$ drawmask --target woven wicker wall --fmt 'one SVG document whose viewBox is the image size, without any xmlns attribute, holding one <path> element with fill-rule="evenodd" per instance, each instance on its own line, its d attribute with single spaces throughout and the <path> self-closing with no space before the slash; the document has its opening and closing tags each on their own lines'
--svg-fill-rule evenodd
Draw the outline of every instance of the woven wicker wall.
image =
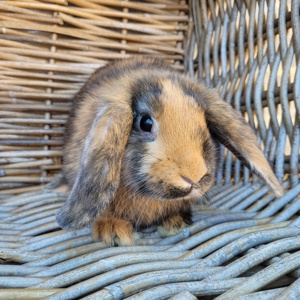
<svg viewBox="0 0 300 300">
<path fill-rule="evenodd" d="M 122 1 L 90 0 L 20 1 L 0 1 L 0 76 L 1 80 L 0 93 L 0 195 L 19 193 L 37 188 L 41 184 L 48 183 L 61 168 L 61 161 L 64 127 L 69 109 L 69 101 L 93 70 L 103 65 L 110 60 L 135 55 L 150 55 L 166 59 L 179 69 L 183 70 L 184 50 L 184 40 L 188 33 L 188 6 L 185 1 L 174 0 Z"/>
<path fill-rule="evenodd" d="M 299 151 L 300 139 L 299 135 L 300 115 L 300 37 L 299 0 L 287 1 L 199 1 L 195 0 L 190 3 L 193 9 L 193 19 L 195 23 L 195 27 L 187 53 L 187 57 L 195 57 L 195 60 L 187 65 L 191 74 L 198 77 L 205 82 L 207 86 L 216 87 L 224 99 L 242 113 L 248 121 L 260 140 L 266 156 L 273 167 L 278 178 L 282 181 L 290 177 L 292 186 L 296 186 L 299 181 L 300 165 Z M 221 158 L 217 181 L 228 183 L 234 179 L 235 183 L 242 181 L 249 182 L 249 171 L 245 168 L 243 172 L 240 162 L 236 162 L 231 153 L 227 154 L 223 146 L 220 154 Z"/>
</svg>

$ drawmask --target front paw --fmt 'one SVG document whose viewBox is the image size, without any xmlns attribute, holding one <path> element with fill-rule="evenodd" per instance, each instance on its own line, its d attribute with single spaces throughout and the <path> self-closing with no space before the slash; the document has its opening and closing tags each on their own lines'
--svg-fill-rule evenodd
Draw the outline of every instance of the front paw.
<svg viewBox="0 0 300 300">
<path fill-rule="evenodd" d="M 122 219 L 117 219 L 112 217 L 110 218 L 100 218 L 95 221 L 93 225 L 92 230 L 93 238 L 96 240 L 102 239 L 106 243 L 111 246 L 130 246 L 134 244 L 133 229 L 133 225 L 129 221 Z"/>
<path fill-rule="evenodd" d="M 170 236 L 175 235 L 182 231 L 182 230 L 188 226 L 184 221 L 182 217 L 178 215 L 177 216 L 173 216 L 163 221 L 162 226 L 158 226 L 158 232 L 164 236 Z"/>
</svg>

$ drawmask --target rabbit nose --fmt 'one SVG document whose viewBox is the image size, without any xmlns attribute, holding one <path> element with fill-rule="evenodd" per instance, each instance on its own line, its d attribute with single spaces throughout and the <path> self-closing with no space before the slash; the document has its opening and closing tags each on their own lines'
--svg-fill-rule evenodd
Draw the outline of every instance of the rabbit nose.
<svg viewBox="0 0 300 300">
<path fill-rule="evenodd" d="M 192 186 L 196 183 L 191 179 L 185 176 L 182 176 L 181 174 L 181 178 Z"/>
<path fill-rule="evenodd" d="M 197 186 L 198 182 L 208 173 L 205 173 L 204 175 L 199 178 L 199 180 L 196 180 L 196 181 L 186 176 L 182 175 L 180 175 L 183 180 L 187 183 L 189 184 L 191 189 L 196 186 Z"/>
<path fill-rule="evenodd" d="M 194 183 L 190 178 L 180 175 L 183 180 L 187 183 L 189 183 L 187 184 L 189 185 L 184 188 L 186 189 L 188 194 L 193 190 L 194 184 Z"/>
<path fill-rule="evenodd" d="M 190 192 L 192 191 L 195 184 L 195 182 L 191 179 L 185 176 L 182 176 L 181 174 L 181 178 L 190 185 L 188 187 L 189 192 Z"/>
</svg>

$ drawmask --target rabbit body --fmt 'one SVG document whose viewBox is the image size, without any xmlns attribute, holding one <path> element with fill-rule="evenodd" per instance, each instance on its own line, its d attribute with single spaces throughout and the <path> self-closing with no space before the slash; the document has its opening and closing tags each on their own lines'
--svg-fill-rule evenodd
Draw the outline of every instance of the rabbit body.
<svg viewBox="0 0 300 300">
<path fill-rule="evenodd" d="M 97 218 L 93 225 L 93 235 L 96 240 L 100 238 L 110 245 L 132 245 L 134 241 L 133 230 L 133 226 L 138 227 L 146 227 L 152 224 L 157 224 L 161 225 L 165 228 L 165 232 L 171 232 L 176 233 L 182 230 L 186 225 L 190 225 L 192 221 L 191 209 L 189 200 L 159 200 L 155 199 L 128 191 L 124 191 L 123 187 L 118 188 L 114 199 L 107 209 L 104 210 Z"/>
<path fill-rule="evenodd" d="M 202 196 L 213 185 L 217 162 L 217 149 L 220 141 L 239 154 L 248 165 L 259 175 L 266 180 L 279 195 L 282 190 L 257 144 L 253 133 L 240 115 L 220 99 L 216 91 L 206 88 L 197 81 L 176 71 L 163 62 L 148 58 L 131 58 L 113 62 L 95 72 L 75 97 L 66 130 L 64 158 L 64 174 L 71 188 L 70 194 L 66 203 L 57 213 L 57 219 L 62 228 L 73 229 L 92 226 L 95 239 L 100 238 L 110 244 L 133 245 L 133 227 L 148 226 L 155 223 L 164 226 L 168 231 L 177 232 L 187 225 L 191 224 L 191 204 Z"/>
</svg>

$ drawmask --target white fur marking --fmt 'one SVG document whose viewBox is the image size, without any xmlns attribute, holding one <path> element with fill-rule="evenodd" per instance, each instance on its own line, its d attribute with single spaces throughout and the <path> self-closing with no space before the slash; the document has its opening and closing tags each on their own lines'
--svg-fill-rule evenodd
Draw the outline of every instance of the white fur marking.
<svg viewBox="0 0 300 300">
<path fill-rule="evenodd" d="M 93 121 L 92 125 L 86 138 L 85 141 L 83 149 L 83 153 L 87 154 L 86 155 L 85 157 L 82 157 L 82 162 L 84 166 L 87 162 L 87 160 L 89 153 L 89 146 L 92 138 L 92 134 L 99 121 L 100 117 L 104 115 L 106 110 L 107 110 L 107 106 L 102 106 L 98 111 Z M 106 135 L 108 126 L 106 129 L 104 133 L 104 135 Z M 100 138 L 102 138 L 103 134 L 101 134 Z"/>
<path fill-rule="evenodd" d="M 114 121 L 112 117 L 110 117 L 106 122 L 105 126 L 102 129 L 102 131 L 99 137 L 96 137 L 100 140 L 105 140 L 105 138 L 109 128 L 110 128 L 113 123 L 113 121 Z"/>
</svg>

